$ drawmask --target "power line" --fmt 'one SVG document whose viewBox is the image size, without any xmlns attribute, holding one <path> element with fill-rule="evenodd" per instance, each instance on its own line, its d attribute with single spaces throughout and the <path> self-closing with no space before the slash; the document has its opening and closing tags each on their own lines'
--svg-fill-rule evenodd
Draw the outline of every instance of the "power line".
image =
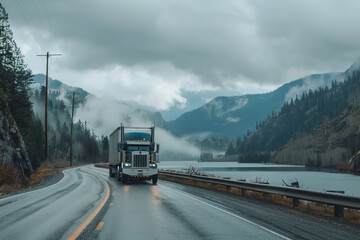
<svg viewBox="0 0 360 240">
<path fill-rule="evenodd" d="M 23 2 L 16 0 L 14 0 L 16 4 L 17 4 L 19 9 L 23 12 L 23 16 L 27 19 L 27 23 L 29 24 L 35 25 L 34 24 L 34 23 L 31 18 L 30 17 L 30 16 L 26 8 L 23 4 Z M 31 23 L 30 23 L 30 19 L 31 19 Z"/>
<path fill-rule="evenodd" d="M 33 3 L 36 14 L 38 17 L 40 21 L 43 26 L 44 29 L 45 27 L 45 26 L 44 22 L 42 18 L 39 10 L 36 3 L 35 4 L 34 0 L 32 0 L 32 4 Z"/>
<path fill-rule="evenodd" d="M 12 11 L 9 9 L 16 8 L 16 6 L 14 6 L 14 1 L 11 1 L 11 4 L 7 2 L 4 1 L 1 3 L 3 7 L 6 11 L 8 14 L 9 12 L 9 10 Z M 12 7 L 8 7 L 11 5 L 12 5 Z"/>
<path fill-rule="evenodd" d="M 18 7 L 23 13 L 24 14 L 20 14 L 24 20 L 25 23 L 25 27 L 27 24 L 30 28 L 32 25 L 35 29 L 36 28 L 36 24 L 35 22 L 29 13 L 23 2 L 19 0 L 15 0 L 15 2 L 18 6 Z M 39 51 L 41 50 L 37 44 L 34 44 L 37 43 L 37 42 L 32 33 L 29 33 L 25 35 L 31 38 L 29 39 L 35 43 L 30 45 L 30 46 L 33 50 L 35 45 L 36 50 Z"/>
<path fill-rule="evenodd" d="M 28 17 L 23 9 L 20 5 L 18 1 L 16 0 L 12 1 L 11 2 L 15 5 L 13 5 L 15 9 L 19 9 L 21 13 L 17 15 L 20 15 L 23 20 L 25 24 L 25 25 L 30 23 L 29 19 L 28 18 Z"/>
<path fill-rule="evenodd" d="M 44 11 L 42 12 L 44 12 L 47 19 L 48 23 L 50 27 L 50 29 L 54 29 L 50 18 L 49 17 L 47 8 L 46 8 L 44 3 L 43 0 L 40 0 L 42 6 Z"/>
</svg>

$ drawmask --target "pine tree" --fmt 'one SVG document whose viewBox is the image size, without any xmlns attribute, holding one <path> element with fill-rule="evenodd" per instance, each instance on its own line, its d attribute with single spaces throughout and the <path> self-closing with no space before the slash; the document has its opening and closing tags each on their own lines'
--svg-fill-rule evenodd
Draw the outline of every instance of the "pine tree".
<svg viewBox="0 0 360 240">
<path fill-rule="evenodd" d="M 101 160 L 105 162 L 107 162 L 109 157 L 109 143 L 107 135 L 106 137 L 103 137 L 102 140 L 102 157 L 101 157 L 102 159 Z"/>
<path fill-rule="evenodd" d="M 29 153 L 30 160 L 36 166 L 40 165 L 35 160 L 37 149 L 40 147 L 35 145 L 35 140 L 34 135 L 38 129 L 33 127 L 38 123 L 33 122 L 32 105 L 29 95 L 29 86 L 32 81 L 31 71 L 27 67 L 23 60 L 24 58 L 21 52 L 13 38 L 13 34 L 8 21 L 8 15 L 2 4 L 0 2 L 0 99 L 7 107 L 12 114 L 22 135 Z"/>
<path fill-rule="evenodd" d="M 21 52 L 13 38 L 13 35 L 8 22 L 8 15 L 0 2 L 0 73 L 1 77 L 0 94 L 2 99 L 8 104 L 9 108 L 13 115 L 23 135 L 32 125 L 32 108 L 28 93 L 29 87 L 32 81 L 31 71 L 27 67 L 24 62 Z"/>
</svg>

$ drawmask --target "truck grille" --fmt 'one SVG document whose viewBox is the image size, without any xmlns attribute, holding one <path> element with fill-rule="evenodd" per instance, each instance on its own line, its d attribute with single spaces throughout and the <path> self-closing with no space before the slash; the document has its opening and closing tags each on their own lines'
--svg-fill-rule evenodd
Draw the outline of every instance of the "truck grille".
<svg viewBox="0 0 360 240">
<path fill-rule="evenodd" d="M 147 161 L 148 163 L 147 155 L 133 155 L 133 162 L 132 166 L 135 167 L 147 167 Z"/>
</svg>

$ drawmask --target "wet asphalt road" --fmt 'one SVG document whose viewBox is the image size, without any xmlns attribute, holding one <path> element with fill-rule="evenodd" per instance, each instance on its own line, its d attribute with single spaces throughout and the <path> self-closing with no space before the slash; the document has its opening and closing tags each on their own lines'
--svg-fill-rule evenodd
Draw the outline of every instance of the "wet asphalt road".
<svg viewBox="0 0 360 240">
<path fill-rule="evenodd" d="M 105 184 L 101 177 L 108 182 L 111 190 L 110 198 L 103 210 L 85 230 L 79 238 L 84 239 L 360 239 L 360 231 L 358 226 L 340 223 L 332 218 L 327 218 L 299 213 L 290 208 L 280 207 L 270 204 L 219 192 L 159 180 L 158 185 L 153 185 L 149 182 L 134 182 L 125 185 L 108 177 L 108 170 L 89 166 L 64 171 L 64 178 L 56 184 L 34 191 L 5 198 L 0 200 L 0 239 L 65 239 L 73 233 L 86 219 L 103 200 L 106 191 Z"/>
<path fill-rule="evenodd" d="M 64 176 L 58 183 L 40 189 L 0 199 L 0 239 L 8 240 L 27 239 L 64 239 L 76 230 L 76 229 L 99 204 L 105 195 L 105 185 L 103 181 L 95 176 L 81 171 L 81 168 L 75 168 L 64 171 Z"/>
</svg>

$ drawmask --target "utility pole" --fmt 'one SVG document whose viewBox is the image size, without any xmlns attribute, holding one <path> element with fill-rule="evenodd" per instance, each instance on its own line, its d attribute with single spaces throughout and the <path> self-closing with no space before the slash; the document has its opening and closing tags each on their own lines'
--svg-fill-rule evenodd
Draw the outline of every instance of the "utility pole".
<svg viewBox="0 0 360 240">
<path fill-rule="evenodd" d="M 85 126 L 84 131 L 85 129 L 84 134 L 84 159 L 86 163 L 86 154 L 87 156 L 86 151 L 86 120 L 85 122 Z"/>
<path fill-rule="evenodd" d="M 95 145 L 94 147 L 95 143 L 95 139 L 94 130 L 92 130 L 92 134 L 94 138 L 92 141 L 92 161 L 94 164 L 95 160 L 95 151 L 94 149 Z"/>
<path fill-rule="evenodd" d="M 46 55 L 36 55 L 39 56 L 46 56 L 46 78 L 45 95 L 45 161 L 49 160 L 48 159 L 48 118 L 47 114 L 48 102 L 48 65 L 49 57 L 52 56 L 61 56 L 61 54 L 49 54 L 49 52 L 47 52 Z"/>
</svg>

